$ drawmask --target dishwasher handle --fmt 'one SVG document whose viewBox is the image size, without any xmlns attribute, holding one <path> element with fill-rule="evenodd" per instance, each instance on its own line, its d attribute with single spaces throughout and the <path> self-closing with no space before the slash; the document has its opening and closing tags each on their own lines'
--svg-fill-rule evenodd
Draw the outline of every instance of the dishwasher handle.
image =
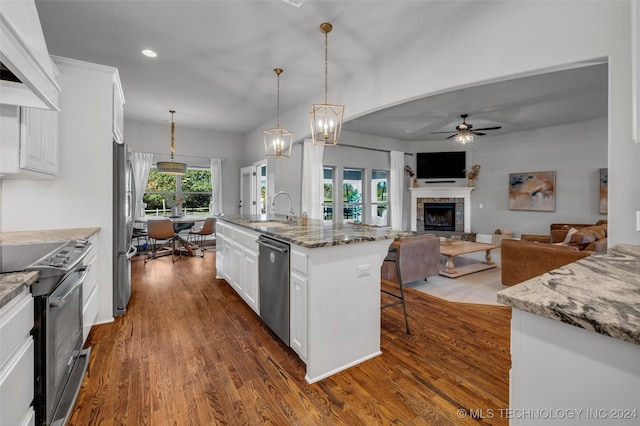
<svg viewBox="0 0 640 426">
<path fill-rule="evenodd" d="M 276 251 L 280 253 L 285 253 L 289 252 L 287 247 L 282 247 L 271 244 L 265 240 L 264 240 L 259 239 L 255 241 L 260 245 Z"/>
</svg>

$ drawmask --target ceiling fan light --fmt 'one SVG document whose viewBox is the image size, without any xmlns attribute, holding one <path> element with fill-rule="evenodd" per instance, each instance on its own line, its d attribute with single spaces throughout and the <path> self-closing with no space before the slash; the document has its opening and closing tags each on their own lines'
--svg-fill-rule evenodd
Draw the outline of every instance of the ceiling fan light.
<svg viewBox="0 0 640 426">
<path fill-rule="evenodd" d="M 472 134 L 468 132 L 459 132 L 455 137 L 454 141 L 460 144 L 467 144 L 473 142 L 474 138 Z"/>
</svg>

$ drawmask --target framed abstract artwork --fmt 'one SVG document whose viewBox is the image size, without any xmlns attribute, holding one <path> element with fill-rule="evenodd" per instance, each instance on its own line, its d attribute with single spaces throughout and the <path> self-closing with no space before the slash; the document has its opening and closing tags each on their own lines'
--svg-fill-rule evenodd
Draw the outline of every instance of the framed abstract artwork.
<svg viewBox="0 0 640 426">
<path fill-rule="evenodd" d="M 513 173 L 509 174 L 509 210 L 539 211 L 546 212 L 554 212 L 556 204 L 555 171 L 543 171 L 537 172 Z"/>
<path fill-rule="evenodd" d="M 599 171 L 599 214 L 608 214 L 608 168 L 600 168 Z"/>
</svg>

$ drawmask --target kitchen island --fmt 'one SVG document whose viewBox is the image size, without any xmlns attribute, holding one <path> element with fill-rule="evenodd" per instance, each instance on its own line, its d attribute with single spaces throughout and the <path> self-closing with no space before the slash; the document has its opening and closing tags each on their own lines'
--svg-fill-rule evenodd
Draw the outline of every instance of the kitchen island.
<svg viewBox="0 0 640 426">
<path fill-rule="evenodd" d="M 380 354 L 380 268 L 394 238 L 413 235 L 409 232 L 352 224 L 325 225 L 321 220 L 310 220 L 305 224 L 284 221 L 283 217 L 249 216 L 223 217 L 218 218 L 216 231 L 217 247 L 216 257 L 217 277 L 225 279 L 256 312 L 260 315 L 257 238 L 262 235 L 290 244 L 290 345 L 305 363 L 307 368 L 305 379 L 311 384 Z"/>
<path fill-rule="evenodd" d="M 609 249 L 606 254 L 593 255 L 498 292 L 498 301 L 513 307 L 511 339 L 512 368 L 510 376 L 510 404 L 511 424 L 540 424 L 544 416 L 554 416 L 563 423 L 578 424 L 637 424 L 640 418 L 640 400 L 637 393 L 640 385 L 640 246 L 620 244 Z"/>
</svg>

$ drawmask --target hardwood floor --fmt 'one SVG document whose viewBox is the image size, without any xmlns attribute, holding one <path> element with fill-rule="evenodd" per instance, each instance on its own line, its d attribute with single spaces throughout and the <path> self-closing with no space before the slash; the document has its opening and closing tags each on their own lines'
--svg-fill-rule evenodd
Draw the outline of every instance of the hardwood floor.
<svg viewBox="0 0 640 426">
<path fill-rule="evenodd" d="M 478 424 L 507 425 L 508 421 L 499 410 L 508 408 L 508 382 L 510 363 L 509 341 L 511 309 L 507 307 L 451 303 L 407 288 L 407 306 L 412 335 L 405 334 L 401 306 L 383 310 L 381 314 L 381 343 L 382 355 L 312 385 L 305 383 L 305 366 L 293 351 L 277 340 L 225 281 L 215 279 L 215 253 L 209 252 L 203 258 L 183 258 L 172 264 L 169 256 L 145 263 L 135 257 L 132 266 L 132 295 L 127 314 L 111 323 L 93 327 L 86 345 L 92 347 L 89 367 L 70 420 L 70 425 L 203 425 L 226 424 L 322 425 L 419 424 L 431 425 Z"/>
</svg>

